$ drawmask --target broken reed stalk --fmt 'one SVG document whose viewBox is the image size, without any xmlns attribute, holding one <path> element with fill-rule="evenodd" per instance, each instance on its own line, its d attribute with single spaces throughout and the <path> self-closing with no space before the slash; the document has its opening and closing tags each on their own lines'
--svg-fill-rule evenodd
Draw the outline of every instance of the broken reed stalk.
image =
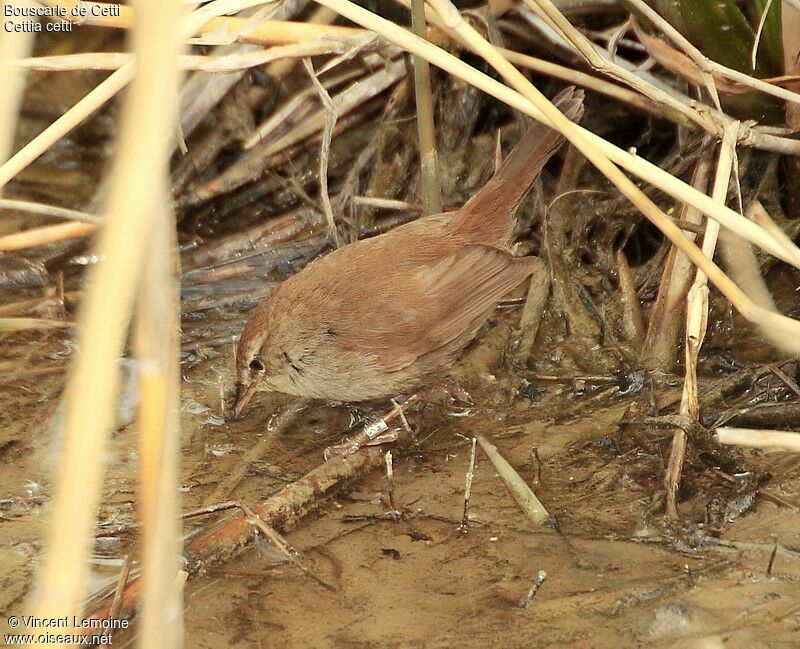
<svg viewBox="0 0 800 649">
<path fill-rule="evenodd" d="M 800 433 L 794 432 L 728 427 L 720 427 L 715 430 L 714 435 L 717 441 L 722 444 L 742 446 L 757 448 L 800 452 Z"/>
<path fill-rule="evenodd" d="M 685 341 L 685 377 L 679 413 L 693 422 L 699 421 L 699 406 L 697 372 L 697 364 L 700 350 L 706 331 L 708 312 L 708 297 L 707 276 L 698 267 L 694 283 L 687 296 L 687 311 Z M 664 480 L 666 491 L 666 514 L 669 520 L 678 521 L 677 502 L 677 492 L 680 482 L 687 444 L 687 434 L 683 428 L 675 428 L 667 469 Z M 716 173 L 712 190 L 712 199 L 721 203 L 725 202 L 731 178 L 735 157 L 735 138 L 732 130 L 726 129 L 724 138 L 720 145 Z M 719 231 L 719 224 L 707 218 L 705 233 L 702 244 L 703 254 L 710 258 L 714 257 Z"/>
<path fill-rule="evenodd" d="M 482 436 L 477 434 L 476 439 L 492 463 L 514 499 L 524 514 L 537 527 L 549 519 L 549 514 L 542 503 L 510 464 L 505 460 L 496 447 Z"/>
<path fill-rule="evenodd" d="M 182 586 L 177 577 L 181 569 L 182 545 L 178 498 L 178 461 L 180 453 L 179 412 L 180 373 L 179 350 L 179 284 L 177 278 L 177 245 L 174 215 L 170 208 L 166 168 L 159 188 L 153 191 L 162 198 L 147 248 L 148 256 L 143 272 L 136 313 L 134 350 L 139 364 L 139 405 L 137 418 L 139 437 L 139 509 L 142 526 L 143 597 L 141 623 L 139 627 L 139 646 L 174 648 L 183 647 L 183 613 Z M 173 100 L 177 103 L 177 83 Z"/>
<path fill-rule="evenodd" d="M 702 270 L 741 314 L 764 329 L 771 328 L 779 331 L 782 348 L 789 350 L 800 349 L 800 322 L 758 306 L 711 260 L 707 258 L 695 244 L 687 238 L 673 220 L 661 211 L 614 163 L 643 177 L 668 193 L 691 204 L 746 239 L 761 246 L 776 256 L 800 268 L 800 249 L 794 247 L 791 255 L 764 229 L 733 211 L 722 206 L 665 172 L 635 156 L 623 152 L 603 139 L 573 123 L 562 114 L 510 63 L 472 27 L 464 21 L 457 9 L 447 0 L 432 0 L 431 4 L 436 8 L 448 28 L 459 34 L 468 45 L 488 61 L 515 88 L 514 92 L 407 31 L 345 0 L 315 0 L 320 4 L 331 7 L 352 21 L 374 30 L 412 53 L 426 56 L 435 64 L 557 130 L 590 160 L 658 229 L 687 255 L 692 262 Z"/>
<path fill-rule="evenodd" d="M 693 265 L 686 255 L 672 244 L 663 269 L 658 294 L 650 314 L 650 319 L 641 357 L 642 364 L 649 369 L 667 372 L 671 372 L 677 359 L 679 337 L 683 327 L 687 296 L 692 280 Z M 701 192 L 707 190 L 712 163 L 710 155 L 701 155 L 693 171 L 692 185 Z M 679 220 L 698 225 L 702 222 L 702 214 L 693 207 L 685 204 L 680 209 Z M 688 236 L 694 241 L 696 236 L 690 233 Z M 706 135 L 706 142 L 710 142 L 710 137 Z"/>
<path fill-rule="evenodd" d="M 134 49 L 137 55 L 138 73 L 126 101 L 120 131 L 120 143 L 111 178 L 108 207 L 96 249 L 100 261 L 88 271 L 77 339 L 78 354 L 70 368 L 65 394 L 64 448 L 55 485 L 46 548 L 34 595 L 35 616 L 41 619 L 81 617 L 96 515 L 101 488 L 105 442 L 113 425 L 119 376 L 118 359 L 123 350 L 127 327 L 153 226 L 164 203 L 158 188 L 164 188 L 173 136 L 173 121 L 177 106 L 177 69 L 175 62 L 184 34 L 177 28 L 179 13 L 178 2 L 153 3 L 139 0 L 134 4 L 140 13 L 133 36 Z"/>
<path fill-rule="evenodd" d="M 431 85 L 430 64 L 423 57 L 412 55 L 417 115 L 417 126 L 422 200 L 424 207 L 424 216 L 442 212 L 442 203 L 439 176 L 433 101 Z M 419 38 L 426 39 L 427 31 L 425 13 L 425 0 L 411 0 L 412 30 Z"/>
</svg>

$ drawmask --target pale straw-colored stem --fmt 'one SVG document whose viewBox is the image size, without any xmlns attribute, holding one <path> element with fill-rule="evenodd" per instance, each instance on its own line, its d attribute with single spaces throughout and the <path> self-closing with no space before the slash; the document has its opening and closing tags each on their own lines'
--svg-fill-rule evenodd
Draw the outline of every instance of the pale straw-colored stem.
<svg viewBox="0 0 800 649">
<path fill-rule="evenodd" d="M 178 28 L 179 6 L 175 0 L 154 2 L 139 0 L 135 3 L 139 14 L 133 42 L 140 70 L 128 95 L 120 130 L 120 143 L 111 178 L 108 206 L 96 249 L 100 262 L 91 268 L 86 279 L 87 292 L 82 306 L 77 341 L 78 353 L 70 369 L 65 394 L 64 446 L 55 483 L 51 518 L 46 537 L 46 548 L 35 594 L 35 616 L 40 619 L 52 619 L 75 615 L 80 619 L 85 595 L 95 519 L 101 490 L 104 449 L 113 423 L 119 378 L 118 359 L 122 351 L 136 291 L 152 227 L 163 204 L 158 189 L 163 186 L 172 147 L 177 107 L 177 57 L 179 45 L 195 27 L 191 19 Z"/>
<path fill-rule="evenodd" d="M 698 267 L 693 285 L 690 289 L 687 298 L 687 317 L 685 339 L 685 376 L 679 413 L 693 421 L 699 420 L 699 407 L 697 369 L 699 354 L 706 333 L 708 314 L 708 297 L 707 276 L 702 269 Z M 678 520 L 677 503 L 677 492 L 682 472 L 687 444 L 687 435 L 683 429 L 677 428 L 674 432 L 665 480 L 667 494 L 666 509 L 667 518 Z M 732 130 L 726 130 L 720 149 L 716 172 L 712 190 L 712 199 L 721 203 L 725 202 L 735 159 L 735 138 Z M 703 254 L 709 258 L 713 258 L 719 233 L 719 224 L 708 218 L 702 245 Z"/>
<path fill-rule="evenodd" d="M 521 94 L 484 74 L 437 47 L 390 22 L 346 0 L 315 0 L 320 4 L 330 7 L 351 20 L 378 33 L 411 53 L 426 57 L 433 64 L 478 88 L 514 108 L 564 133 L 576 131 L 601 153 L 613 162 L 677 199 L 691 205 L 749 241 L 790 264 L 800 266 L 800 261 L 791 259 L 782 246 L 762 228 L 731 209 L 716 203 L 709 197 L 651 163 L 629 152 L 624 151 L 599 136 L 567 120 L 568 124 L 561 122 L 556 127 L 550 117 L 544 114 L 536 104 Z M 698 247 L 694 246 L 695 253 L 687 254 L 694 263 L 705 264 Z M 671 239 L 680 237 L 685 238 L 677 227 L 662 230 Z M 627 181 L 628 189 L 633 184 Z"/>
<path fill-rule="evenodd" d="M 786 450 L 794 452 L 800 452 L 800 433 L 769 430 L 763 430 L 729 427 L 721 427 L 716 429 L 714 434 L 718 442 L 722 444 L 744 446 L 748 447 L 781 450 Z"/>
</svg>

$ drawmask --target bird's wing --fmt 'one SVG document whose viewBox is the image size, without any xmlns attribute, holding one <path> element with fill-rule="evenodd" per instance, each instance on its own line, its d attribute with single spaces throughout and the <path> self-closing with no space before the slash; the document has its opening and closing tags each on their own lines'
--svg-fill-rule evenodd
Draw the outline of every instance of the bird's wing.
<svg viewBox="0 0 800 649">
<path fill-rule="evenodd" d="M 353 348 L 372 354 L 379 365 L 388 371 L 400 370 L 414 362 L 418 357 L 435 350 L 476 329 L 488 312 L 501 298 L 527 278 L 542 261 L 536 257 L 516 258 L 502 249 L 476 244 L 460 247 L 431 262 L 420 265 L 418 270 L 409 277 L 405 286 L 391 287 L 386 294 L 372 296 L 372 313 L 357 326 L 355 322 L 342 342 Z"/>
</svg>

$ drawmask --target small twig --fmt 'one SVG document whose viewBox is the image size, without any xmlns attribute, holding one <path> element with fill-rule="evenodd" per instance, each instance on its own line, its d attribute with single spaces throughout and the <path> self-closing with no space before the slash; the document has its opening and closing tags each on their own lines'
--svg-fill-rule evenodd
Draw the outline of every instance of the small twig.
<svg viewBox="0 0 800 649">
<path fill-rule="evenodd" d="M 0 198 L 0 209 L 9 210 L 16 210 L 49 217 L 63 219 L 99 224 L 101 219 L 94 215 L 75 210 L 27 201 Z"/>
<path fill-rule="evenodd" d="M 122 610 L 123 602 L 123 594 L 128 581 L 133 562 L 133 555 L 127 555 L 125 559 L 116 584 L 113 599 L 110 610 L 109 617 L 110 620 L 118 619 Z M 101 649 L 106 649 L 112 645 L 110 639 L 108 643 L 101 644 Z M 113 632 L 114 626 L 109 627 L 109 635 Z"/>
<path fill-rule="evenodd" d="M 519 607 L 524 609 L 528 607 L 536 594 L 548 576 L 545 570 L 540 570 L 536 578 L 533 582 L 530 588 L 524 597 L 520 601 L 518 605 Z"/>
<path fill-rule="evenodd" d="M 341 244 L 335 220 L 328 190 L 328 166 L 330 154 L 330 149 L 333 132 L 338 118 L 338 113 L 330 96 L 318 78 L 313 68 L 310 58 L 304 58 L 303 63 L 318 93 L 325 112 L 324 126 L 321 143 L 319 175 L 320 189 L 320 195 L 323 205 L 324 211 L 335 246 L 339 248 Z"/>
<path fill-rule="evenodd" d="M 400 517 L 400 513 L 396 506 L 395 495 L 395 485 L 393 477 L 393 467 L 391 451 L 387 451 L 384 457 L 385 460 L 386 474 L 388 486 L 388 495 L 390 507 L 389 515 L 397 521 Z"/>
<path fill-rule="evenodd" d="M 471 487 L 474 476 L 474 472 L 476 452 L 477 437 L 472 437 L 470 460 L 465 480 L 464 505 L 462 519 L 458 529 L 461 533 L 466 533 L 469 528 L 469 506 L 471 491 Z"/>
</svg>

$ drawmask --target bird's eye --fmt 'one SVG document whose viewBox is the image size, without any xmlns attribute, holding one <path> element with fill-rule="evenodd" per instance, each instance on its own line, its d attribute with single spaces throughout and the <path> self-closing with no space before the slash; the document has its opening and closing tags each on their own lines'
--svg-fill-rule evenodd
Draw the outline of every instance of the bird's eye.
<svg viewBox="0 0 800 649">
<path fill-rule="evenodd" d="M 255 358 L 250 361 L 249 366 L 250 370 L 260 372 L 264 371 L 264 365 L 260 358 Z"/>
</svg>

